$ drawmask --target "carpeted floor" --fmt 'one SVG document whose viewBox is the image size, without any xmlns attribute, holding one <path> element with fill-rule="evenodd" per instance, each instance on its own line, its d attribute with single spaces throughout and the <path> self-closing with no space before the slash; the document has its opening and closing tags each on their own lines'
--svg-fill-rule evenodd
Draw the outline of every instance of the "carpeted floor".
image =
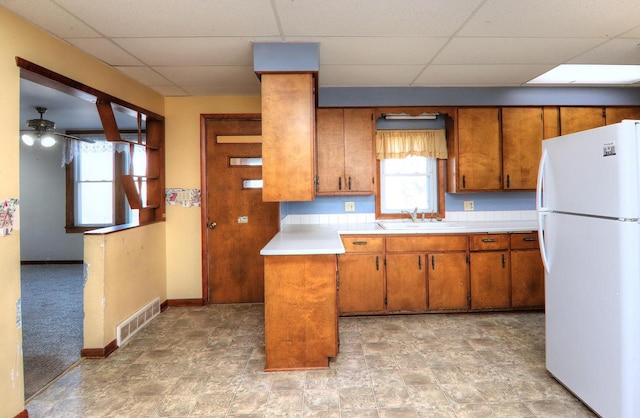
<svg viewBox="0 0 640 418">
<path fill-rule="evenodd" d="M 22 265 L 21 270 L 23 348 L 24 362 L 25 396 L 26 400 L 37 392 L 79 360 L 83 342 L 83 264 L 52 264 L 50 265 Z"/>
</svg>

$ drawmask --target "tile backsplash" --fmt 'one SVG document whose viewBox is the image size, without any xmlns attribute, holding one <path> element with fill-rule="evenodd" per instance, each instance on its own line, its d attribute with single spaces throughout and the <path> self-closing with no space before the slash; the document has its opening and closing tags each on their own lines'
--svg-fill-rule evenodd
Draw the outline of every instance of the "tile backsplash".
<svg viewBox="0 0 640 418">
<path fill-rule="evenodd" d="M 341 225 L 371 223 L 376 221 L 375 213 L 356 213 L 352 214 L 289 214 L 281 221 L 281 225 L 296 224 L 318 224 Z M 517 210 L 515 211 L 475 211 L 461 212 L 459 211 L 447 212 L 445 219 L 451 221 L 530 221 L 536 219 L 536 210 Z"/>
</svg>

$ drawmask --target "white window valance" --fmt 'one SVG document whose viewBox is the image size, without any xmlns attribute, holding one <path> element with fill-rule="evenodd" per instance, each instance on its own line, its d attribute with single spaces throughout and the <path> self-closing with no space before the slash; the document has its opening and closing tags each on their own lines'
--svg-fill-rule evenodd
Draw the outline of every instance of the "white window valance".
<svg viewBox="0 0 640 418">
<path fill-rule="evenodd" d="M 81 138 L 95 141 L 92 143 L 70 139 L 65 139 L 63 145 L 62 166 L 71 163 L 75 157 L 81 153 L 100 153 L 127 152 L 130 148 L 130 143 L 114 142 L 107 141 L 105 136 L 101 134 L 96 134 L 92 135 L 76 135 Z M 137 141 L 137 134 L 121 134 L 121 139 L 129 141 Z"/>
<path fill-rule="evenodd" d="M 376 151 L 377 159 L 395 159 L 405 158 L 408 156 L 418 156 L 443 159 L 447 159 L 447 151 L 445 129 L 437 130 L 377 130 L 376 135 Z"/>
</svg>

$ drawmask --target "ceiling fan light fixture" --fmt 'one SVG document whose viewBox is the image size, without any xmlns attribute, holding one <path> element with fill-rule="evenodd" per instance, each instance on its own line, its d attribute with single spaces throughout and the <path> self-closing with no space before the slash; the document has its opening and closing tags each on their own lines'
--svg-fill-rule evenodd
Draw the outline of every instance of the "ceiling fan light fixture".
<svg viewBox="0 0 640 418">
<path fill-rule="evenodd" d="M 51 146 L 55 145 L 56 141 L 53 136 L 49 135 L 45 135 L 41 137 L 40 142 L 41 145 L 46 148 L 53 147 Z"/>
<path fill-rule="evenodd" d="M 34 142 L 35 142 L 33 137 L 31 135 L 27 134 L 23 134 L 21 137 L 22 142 L 26 145 L 29 146 L 33 146 Z"/>
</svg>

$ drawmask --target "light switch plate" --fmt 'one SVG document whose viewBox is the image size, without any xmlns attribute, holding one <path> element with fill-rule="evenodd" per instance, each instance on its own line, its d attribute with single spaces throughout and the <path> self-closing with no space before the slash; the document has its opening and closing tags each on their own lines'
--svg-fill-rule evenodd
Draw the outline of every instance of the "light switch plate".
<svg viewBox="0 0 640 418">
<path fill-rule="evenodd" d="M 344 206 L 345 208 L 345 212 L 354 212 L 355 210 L 355 202 L 345 202 Z"/>
<path fill-rule="evenodd" d="M 472 201 L 464 201 L 464 211 L 474 211 L 474 202 Z"/>
</svg>

